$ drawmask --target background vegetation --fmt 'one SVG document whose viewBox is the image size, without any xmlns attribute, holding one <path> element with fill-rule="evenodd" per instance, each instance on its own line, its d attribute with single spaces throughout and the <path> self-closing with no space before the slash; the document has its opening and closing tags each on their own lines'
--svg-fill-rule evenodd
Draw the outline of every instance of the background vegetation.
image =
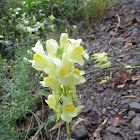
<svg viewBox="0 0 140 140">
<path fill-rule="evenodd" d="M 19 0 L 1 0 L 0 7 L 1 10 L 0 17 L 1 26 L 0 31 L 0 105 L 0 124 L 0 134 L 1 140 L 16 140 L 25 138 L 27 131 L 25 127 L 22 123 L 23 118 L 27 119 L 29 113 L 33 108 L 36 102 L 41 102 L 41 94 L 47 96 L 47 92 L 45 92 L 40 88 L 39 82 L 42 77 L 42 73 L 37 73 L 31 68 L 31 64 L 28 64 L 27 59 L 32 59 L 32 53 L 31 49 L 39 39 L 45 46 L 45 40 L 52 38 L 58 40 L 61 32 L 67 32 L 70 36 L 74 38 L 78 38 L 78 34 L 82 32 L 82 28 L 84 29 L 104 16 L 108 10 L 119 2 L 118 0 L 57 0 L 25 0 L 27 1 Z"/>
</svg>

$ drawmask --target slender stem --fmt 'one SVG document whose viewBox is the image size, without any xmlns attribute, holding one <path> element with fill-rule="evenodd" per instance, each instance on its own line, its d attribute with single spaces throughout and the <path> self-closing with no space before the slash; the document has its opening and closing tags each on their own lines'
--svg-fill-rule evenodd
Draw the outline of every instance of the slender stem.
<svg viewBox="0 0 140 140">
<path fill-rule="evenodd" d="M 68 140 L 72 139 L 70 137 L 70 132 L 69 123 L 66 122 L 67 131 L 68 139 Z"/>
</svg>

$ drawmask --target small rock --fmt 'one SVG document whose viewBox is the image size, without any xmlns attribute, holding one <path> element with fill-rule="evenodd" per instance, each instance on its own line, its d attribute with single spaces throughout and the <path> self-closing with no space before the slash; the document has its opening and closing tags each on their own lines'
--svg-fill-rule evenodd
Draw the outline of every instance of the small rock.
<svg viewBox="0 0 140 140">
<path fill-rule="evenodd" d="M 114 108 L 114 111 L 117 112 L 120 110 L 118 108 Z"/>
<path fill-rule="evenodd" d="M 134 134 L 139 135 L 140 135 L 140 131 L 134 131 Z"/>
<path fill-rule="evenodd" d="M 117 55 L 121 52 L 118 50 L 114 50 L 114 54 Z"/>
<path fill-rule="evenodd" d="M 93 107 L 91 104 L 86 104 L 83 110 L 83 113 L 87 113 L 91 111 Z"/>
<path fill-rule="evenodd" d="M 140 119 L 137 115 L 131 122 L 132 128 L 135 130 L 139 130 L 140 128 Z"/>
<path fill-rule="evenodd" d="M 94 111 L 91 112 L 86 115 L 89 117 L 94 117 L 95 113 Z"/>
<path fill-rule="evenodd" d="M 109 106 L 107 106 L 106 109 L 111 109 L 111 107 Z"/>
<path fill-rule="evenodd" d="M 103 136 L 103 140 L 123 140 L 123 138 L 118 135 L 108 134 L 104 134 Z"/>
<path fill-rule="evenodd" d="M 128 119 L 130 119 L 130 120 L 134 118 L 136 114 L 134 111 L 129 111 L 128 114 Z"/>
<path fill-rule="evenodd" d="M 123 38 L 114 38 L 112 41 L 112 43 L 118 43 L 121 42 L 119 43 L 123 42 Z"/>
<path fill-rule="evenodd" d="M 111 110 L 110 113 L 113 115 L 117 114 L 115 112 Z"/>
<path fill-rule="evenodd" d="M 121 124 L 118 123 L 120 122 L 115 120 L 113 123 L 113 126 L 117 127 Z"/>
<path fill-rule="evenodd" d="M 136 86 L 140 86 L 140 80 L 138 80 L 136 84 Z"/>
<path fill-rule="evenodd" d="M 84 121 L 85 126 L 89 126 L 92 125 L 92 122 L 86 119 Z"/>
<path fill-rule="evenodd" d="M 106 108 L 103 108 L 102 113 L 102 115 L 106 115 L 107 113 Z"/>
<path fill-rule="evenodd" d="M 134 84 L 130 84 L 129 87 L 131 89 L 133 89 L 135 85 Z M 131 90 L 130 94 L 132 92 Z M 129 90 L 128 91 L 129 93 Z"/>
<path fill-rule="evenodd" d="M 129 124 L 125 121 L 127 120 L 121 120 L 119 121 L 120 125 L 125 126 L 127 126 Z"/>
<path fill-rule="evenodd" d="M 86 77 L 87 78 L 91 76 L 90 74 L 87 74 Z"/>
<path fill-rule="evenodd" d="M 97 91 L 100 92 L 104 90 L 104 88 L 100 85 L 97 86 Z"/>
<path fill-rule="evenodd" d="M 124 96 L 129 94 L 126 92 L 122 92 L 121 95 Z"/>
<path fill-rule="evenodd" d="M 129 104 L 130 109 L 135 111 L 139 113 L 140 113 L 140 103 L 134 102 L 133 102 Z"/>
<path fill-rule="evenodd" d="M 124 140 L 128 140 L 128 137 L 124 131 L 120 131 L 119 133 L 123 138 Z"/>
<path fill-rule="evenodd" d="M 109 126 L 108 128 L 107 126 L 107 130 L 114 134 L 117 134 L 121 129 L 122 128 L 118 128 L 113 126 Z"/>
<path fill-rule="evenodd" d="M 140 119 L 140 113 L 136 113 L 136 117 L 137 115 Z"/>
<path fill-rule="evenodd" d="M 75 131 L 75 136 L 76 134 L 77 140 L 87 139 L 86 138 L 88 137 L 88 134 L 84 126 L 82 125 L 76 128 L 78 129 Z"/>
</svg>

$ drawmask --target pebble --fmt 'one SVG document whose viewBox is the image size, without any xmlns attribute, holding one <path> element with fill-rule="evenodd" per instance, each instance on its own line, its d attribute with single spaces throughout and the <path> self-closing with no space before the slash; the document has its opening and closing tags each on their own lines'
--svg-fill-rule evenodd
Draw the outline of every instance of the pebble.
<svg viewBox="0 0 140 140">
<path fill-rule="evenodd" d="M 140 119 L 137 115 L 131 122 L 132 128 L 135 130 L 139 130 L 140 128 Z"/>
<path fill-rule="evenodd" d="M 93 111 L 87 114 L 89 115 L 86 116 L 90 117 L 94 117 L 95 116 L 95 112 Z"/>
<path fill-rule="evenodd" d="M 111 109 L 111 107 L 109 106 L 107 106 L 106 109 Z"/>
<path fill-rule="evenodd" d="M 130 110 L 136 111 L 136 112 L 140 113 L 140 103 L 134 102 L 133 102 L 129 104 Z"/>
<path fill-rule="evenodd" d="M 122 129 L 120 128 L 119 128 L 112 126 L 108 126 L 106 129 L 111 132 L 111 133 L 116 134 Z"/>
<path fill-rule="evenodd" d="M 118 135 L 109 134 L 105 135 L 107 134 L 103 135 L 103 140 L 123 140 L 123 138 Z"/>
<path fill-rule="evenodd" d="M 77 140 L 83 140 L 87 138 L 88 136 L 88 134 L 84 126 L 85 125 L 80 125 L 82 126 L 77 127 L 77 130 L 76 128 L 75 134 L 77 138 Z"/>
<path fill-rule="evenodd" d="M 106 115 L 107 114 L 106 109 L 107 108 L 103 108 L 102 113 L 104 115 Z"/>
<path fill-rule="evenodd" d="M 83 113 L 87 113 L 91 111 L 93 107 L 91 104 L 86 104 L 83 110 Z"/>
<path fill-rule="evenodd" d="M 92 125 L 92 122 L 86 119 L 84 119 L 84 123 L 86 127 Z"/>
<path fill-rule="evenodd" d="M 128 114 L 128 119 L 130 119 L 130 120 L 134 118 L 136 114 L 134 111 L 129 111 Z"/>
<path fill-rule="evenodd" d="M 117 114 L 113 111 L 111 111 L 109 112 L 113 115 Z"/>
<path fill-rule="evenodd" d="M 104 88 L 100 85 L 97 86 L 97 91 L 100 92 L 104 90 Z"/>
<path fill-rule="evenodd" d="M 112 43 L 119 43 L 120 41 L 120 44 L 123 40 L 124 39 L 120 37 L 118 38 L 114 38 L 112 41 Z"/>
</svg>

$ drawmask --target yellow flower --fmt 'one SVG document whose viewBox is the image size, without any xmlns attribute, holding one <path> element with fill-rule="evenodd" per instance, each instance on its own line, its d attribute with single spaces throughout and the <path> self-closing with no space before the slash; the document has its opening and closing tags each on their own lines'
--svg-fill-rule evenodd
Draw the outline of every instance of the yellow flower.
<svg viewBox="0 0 140 140">
<path fill-rule="evenodd" d="M 66 76 L 71 73 L 70 68 L 66 66 L 63 66 L 60 70 L 59 72 L 60 76 Z"/>
<path fill-rule="evenodd" d="M 58 47 L 59 47 L 56 41 L 52 39 L 51 39 L 47 41 L 46 42 L 46 46 L 48 54 L 48 56 L 52 58 L 55 57 L 55 56 L 57 52 Z"/>
<path fill-rule="evenodd" d="M 64 96 L 62 96 L 63 104 L 61 118 L 66 122 L 70 123 L 72 119 L 72 117 L 78 116 L 77 115 L 80 109 L 80 105 L 79 107 L 75 107 L 72 102 L 72 99 L 70 98 L 68 98 Z"/>
<path fill-rule="evenodd" d="M 64 60 L 65 59 L 64 56 L 62 61 L 59 59 L 54 59 L 54 63 L 56 64 L 56 69 L 57 79 L 59 83 L 65 86 L 79 85 L 80 84 L 85 82 L 85 78 L 82 75 L 84 74 L 83 71 L 79 71 L 79 69 L 75 69 L 73 64 Z"/>
<path fill-rule="evenodd" d="M 74 72 L 75 76 L 78 76 L 79 81 L 78 79 L 78 81 L 74 81 L 76 86 L 77 85 L 84 83 L 86 81 L 84 77 L 82 75 L 86 74 L 85 73 L 84 71 L 80 71 L 79 69 L 75 69 Z"/>
<path fill-rule="evenodd" d="M 67 66 L 62 66 L 62 67 L 58 72 L 58 79 L 59 83 L 60 83 L 65 86 L 71 85 L 73 81 L 73 77 L 72 68 L 71 68 Z"/>
<path fill-rule="evenodd" d="M 55 94 L 60 93 L 61 93 L 61 90 L 60 85 L 57 80 L 58 79 L 52 79 L 51 77 L 48 77 L 44 78 L 44 80 L 40 82 L 42 85 L 42 86 L 51 88 Z"/>
<path fill-rule="evenodd" d="M 42 44 L 41 45 L 40 41 L 38 41 L 35 46 L 36 47 L 31 48 L 36 52 L 33 57 L 33 60 L 30 60 L 28 61 L 32 63 L 32 67 L 36 69 L 37 70 L 44 70 L 44 72 L 47 67 L 48 67 L 49 63 L 47 56 L 45 54 Z"/>
<path fill-rule="evenodd" d="M 84 61 L 83 56 L 86 60 L 87 59 L 90 57 L 88 55 L 82 46 L 80 46 L 80 44 L 82 40 L 80 39 L 77 40 L 71 39 L 68 40 L 71 42 L 67 50 L 67 54 L 66 57 L 67 61 L 74 63 L 79 63 L 77 64 L 83 65 L 84 63 Z"/>
<path fill-rule="evenodd" d="M 55 121 L 58 121 L 59 120 L 62 108 L 62 107 L 59 101 L 59 95 L 57 95 L 53 93 L 53 94 L 48 96 L 48 100 L 45 100 L 45 102 L 50 106 L 48 107 L 52 109 L 56 112 L 57 116 L 57 120 Z"/>
<path fill-rule="evenodd" d="M 68 35 L 65 33 L 61 33 L 60 40 L 60 47 L 65 51 L 63 52 L 67 51 L 67 50 L 69 46 Z"/>
<path fill-rule="evenodd" d="M 53 58 L 45 54 L 45 52 L 41 43 L 40 42 L 39 40 L 32 49 L 36 52 L 33 57 L 33 60 L 30 60 L 28 61 L 32 63 L 32 67 L 36 69 L 37 70 L 41 70 L 45 71 L 45 72 L 53 77 L 56 77 L 55 74 L 56 73 L 55 68 L 55 63 L 54 65 L 52 58 L 53 60 Z M 48 44 L 50 44 L 47 46 L 51 47 L 49 45 L 54 43 L 50 43 L 48 40 Z M 51 49 L 50 50 L 51 52 Z"/>
<path fill-rule="evenodd" d="M 79 69 L 75 69 L 74 72 L 75 74 L 80 75 L 80 73 Z"/>
<path fill-rule="evenodd" d="M 81 56 L 84 52 L 84 50 L 82 46 L 80 46 L 76 47 L 73 51 L 72 49 L 71 55 L 72 53 L 72 57 L 76 57 Z"/>
</svg>

